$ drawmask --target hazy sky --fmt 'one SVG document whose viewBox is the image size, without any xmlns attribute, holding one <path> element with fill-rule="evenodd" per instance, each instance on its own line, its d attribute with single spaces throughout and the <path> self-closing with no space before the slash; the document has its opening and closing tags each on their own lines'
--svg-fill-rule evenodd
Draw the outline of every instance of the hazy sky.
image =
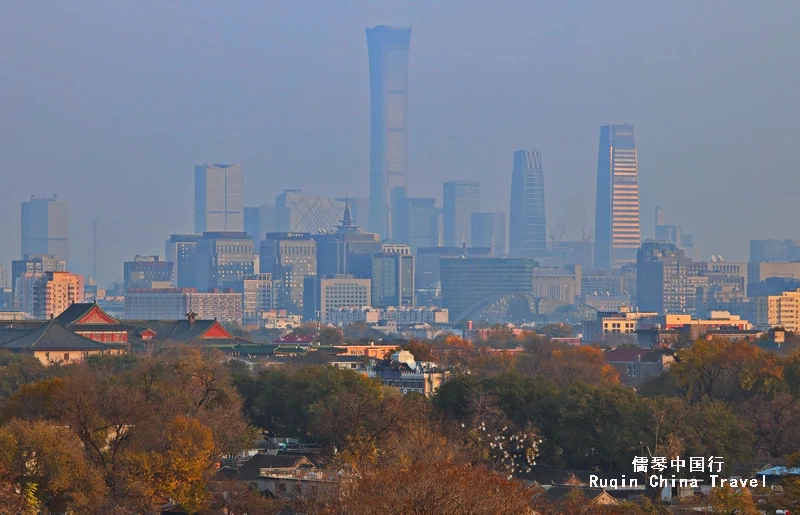
<svg viewBox="0 0 800 515">
<path fill-rule="evenodd" d="M 193 165 L 197 162 L 244 162 L 247 206 L 270 202 L 283 188 L 300 188 L 314 194 L 367 196 L 369 149 L 369 91 L 365 27 L 380 24 L 412 26 L 409 90 L 409 194 L 441 198 L 441 182 L 454 179 L 480 180 L 484 210 L 508 210 L 513 150 L 527 147 L 543 152 L 548 226 L 565 219 L 567 237 L 580 238 L 582 227 L 593 228 L 598 127 L 603 123 L 630 122 L 637 128 L 644 237 L 653 234 L 653 209 L 660 203 L 670 221 L 693 233 L 702 255 L 721 254 L 728 260 L 745 259 L 750 237 L 800 238 L 795 206 L 800 185 L 800 66 L 800 1 L 666 1 L 395 1 L 134 1 L 82 0 L 75 2 L 3 2 L 0 6 L 0 149 L 0 263 L 8 264 L 20 254 L 20 202 L 34 194 L 56 193 L 70 204 L 71 269 L 87 274 L 91 269 L 91 218 L 99 217 L 101 285 L 122 275 L 122 261 L 138 254 L 163 254 L 167 235 L 193 229 Z"/>
</svg>

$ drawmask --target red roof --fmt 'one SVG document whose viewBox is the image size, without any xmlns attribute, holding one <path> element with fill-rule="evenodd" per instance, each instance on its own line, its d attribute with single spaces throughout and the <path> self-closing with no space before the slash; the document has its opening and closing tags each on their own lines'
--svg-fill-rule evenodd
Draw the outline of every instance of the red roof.
<svg viewBox="0 0 800 515">
<path fill-rule="evenodd" d="M 311 344 L 314 340 L 315 337 L 310 335 L 308 336 L 302 336 L 290 334 L 277 339 L 273 341 L 273 343 L 282 344 Z"/>
<path fill-rule="evenodd" d="M 652 351 L 649 349 L 612 349 L 604 354 L 606 362 L 633 362 L 637 360 L 637 356 L 643 358 Z"/>
</svg>

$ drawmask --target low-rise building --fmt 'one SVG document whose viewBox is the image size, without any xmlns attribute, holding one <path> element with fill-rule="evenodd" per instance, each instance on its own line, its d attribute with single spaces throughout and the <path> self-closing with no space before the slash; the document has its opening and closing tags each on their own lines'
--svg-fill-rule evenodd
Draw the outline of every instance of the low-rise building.
<svg viewBox="0 0 800 515">
<path fill-rule="evenodd" d="M 657 316 L 659 313 L 632 311 L 627 308 L 623 308 L 616 312 L 598 312 L 595 320 L 585 320 L 582 322 L 583 342 L 600 342 L 621 335 L 629 335 L 634 337 L 640 320 L 649 317 Z"/>
<path fill-rule="evenodd" d="M 607 351 L 604 355 L 605 361 L 617 371 L 622 383 L 632 386 L 638 386 L 665 373 L 674 361 L 674 357 L 670 353 L 663 351 L 655 351 L 648 349 L 626 349 L 618 348 Z"/>
</svg>

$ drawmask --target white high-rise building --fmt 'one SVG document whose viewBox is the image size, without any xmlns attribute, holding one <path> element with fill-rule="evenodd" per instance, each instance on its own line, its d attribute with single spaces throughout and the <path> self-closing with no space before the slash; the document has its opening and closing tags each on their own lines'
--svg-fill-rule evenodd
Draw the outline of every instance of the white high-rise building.
<svg viewBox="0 0 800 515">
<path fill-rule="evenodd" d="M 195 166 L 195 233 L 212 232 L 244 232 L 243 182 L 243 165 L 204 164 Z"/>
</svg>

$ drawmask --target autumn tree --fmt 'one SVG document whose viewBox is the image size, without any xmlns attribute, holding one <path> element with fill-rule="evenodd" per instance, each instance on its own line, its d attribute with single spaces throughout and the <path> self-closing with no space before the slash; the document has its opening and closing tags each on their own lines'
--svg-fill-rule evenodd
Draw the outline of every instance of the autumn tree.
<svg viewBox="0 0 800 515">
<path fill-rule="evenodd" d="M 761 512 L 757 509 L 749 490 L 747 488 L 739 489 L 734 489 L 728 486 L 723 486 L 712 490 L 710 497 L 713 513 L 721 515 L 759 515 Z"/>
<path fill-rule="evenodd" d="M 327 346 L 331 346 L 342 345 L 344 342 L 344 335 L 342 330 L 338 328 L 334 327 L 325 327 L 320 331 L 319 336 L 319 341 L 321 345 Z"/>
<path fill-rule="evenodd" d="M 375 515 L 389 513 L 400 515 L 410 515 L 422 513 L 445 513 L 453 515 L 514 515 L 531 512 L 533 492 L 520 482 L 508 480 L 484 468 L 444 463 L 385 468 L 356 480 L 344 494 L 332 511 L 337 514 L 359 513 L 365 515 Z"/>
<path fill-rule="evenodd" d="M 68 428 L 43 421 L 30 422 L 15 419 L 0 429 L 0 471 L 6 477 L 0 477 L 0 485 L 11 485 L 20 498 L 17 504 L 25 505 L 25 513 L 52 512 L 93 513 L 100 507 L 104 499 L 105 489 L 101 474 L 86 460 L 80 441 Z"/>
</svg>

